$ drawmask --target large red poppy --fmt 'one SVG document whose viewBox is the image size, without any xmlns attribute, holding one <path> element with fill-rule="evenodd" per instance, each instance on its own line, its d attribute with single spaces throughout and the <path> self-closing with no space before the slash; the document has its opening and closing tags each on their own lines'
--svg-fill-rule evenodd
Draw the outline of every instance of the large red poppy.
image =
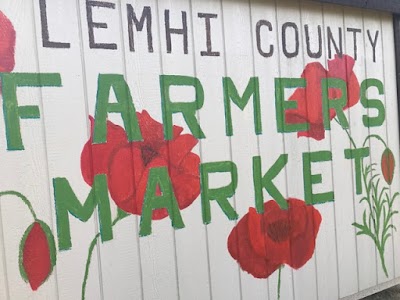
<svg viewBox="0 0 400 300">
<path fill-rule="evenodd" d="M 15 61 L 14 57 L 15 55 L 15 46 L 16 34 L 13 26 L 10 20 L 0 11 L 0 72 L 10 72 L 14 69 Z"/>
<path fill-rule="evenodd" d="M 183 127 L 173 126 L 173 139 L 169 141 L 164 140 L 163 131 L 163 125 L 151 118 L 146 110 L 141 113 L 137 113 L 138 120 L 143 140 L 138 142 L 128 142 L 126 133 L 123 128 L 108 121 L 107 126 L 107 142 L 102 144 L 93 144 L 92 135 L 84 147 L 81 156 L 81 170 L 84 179 L 89 185 L 93 184 L 94 174 L 107 174 L 109 191 L 112 198 L 118 207 L 127 212 L 140 215 L 142 211 L 142 207 L 150 169 L 156 167 L 167 167 L 177 201 L 180 209 L 188 207 L 198 196 L 200 192 L 199 165 L 200 161 L 199 156 L 191 152 L 198 140 L 190 134 L 182 134 Z M 168 215 L 167 209 L 158 209 L 153 212 L 153 219 L 162 219 Z M 93 136 L 93 118 L 90 118 Z"/>
<path fill-rule="evenodd" d="M 313 138 L 317 140 L 322 140 L 325 136 L 325 131 L 323 122 L 322 89 L 321 80 L 324 78 L 335 78 L 344 80 L 347 85 L 347 105 L 342 109 L 347 109 L 355 104 L 359 101 L 360 89 L 359 83 L 353 69 L 355 61 L 352 57 L 345 55 L 341 57 L 335 55 L 334 59 L 328 61 L 328 71 L 318 62 L 311 63 L 307 64 L 301 76 L 306 79 L 306 88 L 297 88 L 289 100 L 297 101 L 297 108 L 288 110 L 285 113 L 286 123 L 290 124 L 309 123 L 309 131 L 298 131 L 298 137 L 305 136 Z M 342 92 L 338 89 L 329 88 L 329 99 L 339 98 Z M 335 109 L 330 109 L 330 119 L 332 120 L 336 115 Z"/>
<path fill-rule="evenodd" d="M 295 269 L 299 269 L 312 257 L 315 247 L 315 242 L 321 221 L 321 214 L 312 206 L 306 206 L 304 201 L 293 198 L 288 198 L 288 210 L 282 210 L 276 202 L 272 200 L 268 201 L 264 205 L 265 210 L 264 214 L 258 214 L 254 208 L 249 208 L 249 212 L 241 219 L 231 232 L 228 238 L 228 249 L 230 254 L 239 264 L 242 269 L 257 278 L 267 278 L 282 265 L 286 264 Z"/>
</svg>

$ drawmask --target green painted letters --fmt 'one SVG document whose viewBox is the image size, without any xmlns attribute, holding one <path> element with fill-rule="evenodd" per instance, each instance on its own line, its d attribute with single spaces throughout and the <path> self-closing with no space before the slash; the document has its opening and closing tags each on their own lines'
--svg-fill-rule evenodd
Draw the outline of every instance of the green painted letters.
<svg viewBox="0 0 400 300">
<path fill-rule="evenodd" d="M 346 82 L 340 79 L 334 78 L 323 78 L 321 82 L 322 88 L 322 94 L 323 114 L 324 128 L 328 130 L 331 128 L 330 121 L 330 110 L 334 109 L 336 113 L 336 116 L 340 124 L 344 129 L 349 128 L 348 122 L 343 110 L 347 103 L 347 87 Z M 341 93 L 341 97 L 336 99 L 329 99 L 329 89 L 331 88 L 340 89 Z"/>
<path fill-rule="evenodd" d="M 93 186 L 83 206 L 75 194 L 66 178 L 53 178 L 54 195 L 56 211 L 59 249 L 62 250 L 66 250 L 70 249 L 72 245 L 69 218 L 69 214 L 84 222 L 88 221 L 93 214 L 97 205 L 98 209 L 101 237 L 103 242 L 113 239 L 110 205 L 107 186 L 107 177 L 103 174 L 95 175 Z"/>
<path fill-rule="evenodd" d="M 231 205 L 228 200 L 228 198 L 232 197 L 235 193 L 237 187 L 238 179 L 237 167 L 233 162 L 229 161 L 224 161 L 220 162 L 216 162 L 204 163 L 200 165 L 201 179 L 201 188 L 202 212 L 203 220 L 204 224 L 209 224 L 211 221 L 211 215 L 210 200 L 216 200 L 218 204 L 229 220 L 235 220 L 238 218 L 238 214 Z M 209 188 L 209 173 L 221 173 L 223 172 L 230 173 L 231 177 L 231 182 L 227 186 L 216 188 Z"/>
<path fill-rule="evenodd" d="M 383 84 L 380 80 L 371 78 L 372 79 L 366 79 L 361 83 L 360 88 L 361 89 L 360 94 L 361 103 L 363 107 L 368 109 L 372 108 L 377 110 L 378 112 L 377 116 L 373 117 L 368 116 L 368 114 L 363 116 L 362 120 L 365 127 L 375 127 L 380 126 L 384 123 L 385 119 L 385 109 L 384 105 L 381 100 L 375 99 L 367 99 L 367 92 L 368 88 L 372 87 L 376 87 L 378 89 L 379 95 L 384 95 L 384 88 Z"/>
<path fill-rule="evenodd" d="M 202 107 L 204 103 L 204 90 L 198 78 L 186 76 L 170 75 L 160 75 L 160 82 L 162 106 L 162 110 L 164 130 L 164 135 L 166 140 L 171 140 L 173 137 L 173 127 L 172 114 L 181 112 L 190 130 L 195 137 L 199 139 L 206 138 L 200 126 L 196 117 L 196 111 Z M 195 88 L 195 100 L 192 102 L 172 102 L 170 98 L 170 86 L 190 86 Z"/>
<path fill-rule="evenodd" d="M 166 208 L 170 217 L 172 225 L 175 229 L 180 229 L 185 227 L 180 212 L 176 197 L 175 196 L 170 178 L 166 167 L 156 167 L 149 170 L 148 180 L 145 194 L 140 222 L 140 228 L 139 235 L 143 237 L 151 234 L 152 229 L 151 228 L 152 214 L 153 210 L 157 209 Z M 161 196 L 156 195 L 158 186 L 161 193 Z"/>
<path fill-rule="evenodd" d="M 93 143 L 98 144 L 105 143 L 107 138 L 107 123 L 108 113 L 117 113 L 121 114 L 127 136 L 129 141 L 137 141 L 142 140 L 142 138 L 131 94 L 128 86 L 123 76 L 124 75 L 112 74 L 99 74 L 98 79 L 98 85 L 95 117 L 94 134 Z M 110 92 L 112 88 L 114 92 L 118 103 L 109 103 Z"/>
<path fill-rule="evenodd" d="M 256 211 L 261 214 L 264 213 L 264 205 L 263 188 L 265 188 L 270 195 L 278 204 L 282 209 L 288 209 L 288 204 L 284 197 L 273 183 L 272 181 L 282 170 L 288 162 L 288 154 L 281 154 L 280 156 L 267 172 L 262 177 L 261 162 L 261 157 L 257 156 L 253 157 L 253 180 L 255 193 Z"/>
<path fill-rule="evenodd" d="M 297 108 L 297 101 L 295 100 L 285 101 L 285 88 L 291 88 L 306 87 L 306 80 L 302 78 L 275 78 L 275 99 L 276 113 L 277 131 L 283 133 L 292 132 L 307 131 L 309 128 L 309 124 L 307 123 L 287 124 L 285 118 L 285 111 L 288 110 Z"/>
<path fill-rule="evenodd" d="M 40 118 L 39 106 L 35 105 L 19 106 L 17 99 L 17 87 L 61 87 L 61 76 L 57 73 L 52 74 L 48 73 L 0 73 L 2 85 L 3 103 L 3 112 L 4 116 L 7 142 L 7 150 L 24 150 L 24 147 L 21 135 L 20 119 L 36 119 Z"/>
<path fill-rule="evenodd" d="M 344 150 L 346 160 L 347 159 L 354 159 L 355 166 L 356 184 L 356 194 L 358 195 L 362 193 L 362 162 L 363 158 L 365 158 L 369 156 L 370 152 L 368 147 L 365 148 L 347 149 Z"/>
<path fill-rule="evenodd" d="M 322 204 L 327 202 L 334 201 L 334 192 L 332 191 L 318 194 L 314 194 L 312 190 L 312 185 L 322 183 L 322 178 L 321 174 L 312 174 L 311 167 L 312 162 L 324 162 L 332 160 L 332 153 L 329 151 L 321 151 L 315 152 L 303 153 L 303 166 L 304 188 L 305 200 L 308 205 Z"/>
<path fill-rule="evenodd" d="M 225 108 L 226 132 L 227 136 L 233 136 L 233 129 L 231 111 L 231 106 L 230 99 L 234 103 L 243 111 L 249 101 L 251 96 L 253 96 L 253 103 L 254 119 L 255 133 L 258 135 L 262 133 L 261 112 L 260 107 L 260 103 L 259 82 L 258 77 L 254 77 L 250 78 L 249 82 L 242 96 L 240 96 L 235 85 L 230 77 L 224 77 L 223 80 L 224 100 Z"/>
</svg>

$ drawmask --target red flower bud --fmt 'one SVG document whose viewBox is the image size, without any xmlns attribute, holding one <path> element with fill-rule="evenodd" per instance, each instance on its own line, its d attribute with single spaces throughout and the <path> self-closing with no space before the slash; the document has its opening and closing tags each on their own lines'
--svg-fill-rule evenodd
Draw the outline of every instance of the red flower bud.
<svg viewBox="0 0 400 300">
<path fill-rule="evenodd" d="M 19 265 L 21 275 L 24 280 L 30 284 L 32 290 L 36 290 L 45 282 L 52 272 L 56 262 L 56 251 L 54 237 L 48 225 L 41 221 L 37 220 L 28 227 L 24 234 L 20 244 Z"/>
<path fill-rule="evenodd" d="M 390 185 L 392 182 L 394 175 L 395 161 L 394 156 L 392 152 L 389 148 L 386 148 L 383 153 L 382 155 L 381 162 L 381 168 L 383 176 L 386 182 Z"/>
</svg>

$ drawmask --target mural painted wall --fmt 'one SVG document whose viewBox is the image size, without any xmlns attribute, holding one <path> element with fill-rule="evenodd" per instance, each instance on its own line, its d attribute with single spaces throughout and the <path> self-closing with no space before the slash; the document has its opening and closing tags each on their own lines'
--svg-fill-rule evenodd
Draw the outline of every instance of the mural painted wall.
<svg viewBox="0 0 400 300">
<path fill-rule="evenodd" d="M 0 75 L 1 79 L 0 158 L 0 299 L 337 299 L 356 294 L 400 277 L 400 238 L 396 230 L 400 225 L 399 141 L 393 33 L 391 15 L 302 1 L 215 0 L 121 1 L 2 0 L 0 4 Z"/>
</svg>

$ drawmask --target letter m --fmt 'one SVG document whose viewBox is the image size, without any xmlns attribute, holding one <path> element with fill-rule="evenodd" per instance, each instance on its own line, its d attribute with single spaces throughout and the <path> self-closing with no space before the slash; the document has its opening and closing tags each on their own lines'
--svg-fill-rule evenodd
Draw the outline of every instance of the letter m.
<svg viewBox="0 0 400 300">
<path fill-rule="evenodd" d="M 53 182 L 55 202 L 57 225 L 57 232 L 58 236 L 59 250 L 67 250 L 72 247 L 69 217 L 69 214 L 83 222 L 87 222 L 93 214 L 96 207 L 98 208 L 100 231 L 100 235 L 103 242 L 113 239 L 112 229 L 112 225 L 106 175 L 101 174 L 95 176 L 92 188 L 86 200 L 82 205 L 72 189 L 67 179 L 65 178 L 54 178 Z"/>
<path fill-rule="evenodd" d="M 133 29 L 133 25 L 135 25 L 137 31 L 142 31 L 144 27 L 146 21 L 147 34 L 148 50 L 151 54 L 153 52 L 153 48 L 152 27 L 152 15 L 150 6 L 145 6 L 139 21 L 137 17 L 134 9 L 131 4 L 127 4 L 127 9 L 128 29 L 129 43 L 130 51 L 133 52 L 135 51 L 134 36 Z"/>
<path fill-rule="evenodd" d="M 225 109 L 226 131 L 227 136 L 233 136 L 233 130 L 231 110 L 231 105 L 230 100 L 243 111 L 247 105 L 251 97 L 253 97 L 253 103 L 254 121 L 255 133 L 258 135 L 262 133 L 261 113 L 260 108 L 260 103 L 259 82 L 258 77 L 254 77 L 250 78 L 247 86 L 242 96 L 240 96 L 236 87 L 234 83 L 230 77 L 223 78 L 224 101 Z"/>
</svg>

